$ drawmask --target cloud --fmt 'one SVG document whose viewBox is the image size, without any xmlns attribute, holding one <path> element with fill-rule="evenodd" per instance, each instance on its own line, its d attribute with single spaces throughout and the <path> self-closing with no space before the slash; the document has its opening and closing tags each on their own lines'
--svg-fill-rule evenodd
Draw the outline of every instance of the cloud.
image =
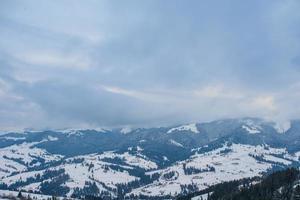
<svg viewBox="0 0 300 200">
<path fill-rule="evenodd" d="M 259 97 L 255 97 L 251 103 L 252 106 L 260 109 L 265 109 L 271 111 L 276 111 L 276 109 L 277 109 L 275 105 L 274 98 L 273 96 L 257 96 Z"/>
<path fill-rule="evenodd" d="M 74 69 L 85 70 L 91 67 L 91 63 L 88 58 L 84 57 L 85 56 L 75 55 L 61 54 L 54 52 L 42 52 L 38 51 L 40 52 L 25 52 L 22 54 L 16 56 L 17 58 L 18 59 L 30 65 L 34 65 L 39 67 L 44 66 L 66 68 L 70 68 Z"/>
<path fill-rule="evenodd" d="M 297 107 L 300 98 L 298 85 L 300 74 L 298 58 L 300 50 L 300 16 L 298 11 L 299 1 L 258 1 L 241 2 L 233 0 L 228 2 L 212 1 L 192 1 L 188 3 L 180 1 L 132 1 L 124 3 L 113 1 L 73 1 L 50 1 L 46 2 L 22 1 L 1 1 L 0 12 L 1 31 L 0 36 L 0 107 L 1 119 L 0 128 L 17 126 L 39 128 L 54 128 L 78 126 L 134 126 L 167 125 L 192 121 L 206 121 L 220 118 L 252 116 L 270 118 L 281 121 L 299 117 L 300 111 Z"/>
<path fill-rule="evenodd" d="M 236 89 L 230 88 L 232 89 L 226 88 L 222 85 L 209 85 L 197 90 L 194 91 L 194 92 L 196 96 L 214 98 L 224 98 L 235 99 L 239 99 L 243 98 L 244 93 L 243 95 L 241 92 L 237 91 L 234 90 Z"/>
</svg>

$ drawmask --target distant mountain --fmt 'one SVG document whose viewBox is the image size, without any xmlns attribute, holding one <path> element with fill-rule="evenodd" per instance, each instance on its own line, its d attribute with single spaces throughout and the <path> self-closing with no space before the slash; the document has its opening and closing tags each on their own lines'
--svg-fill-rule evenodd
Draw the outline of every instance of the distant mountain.
<svg viewBox="0 0 300 200">
<path fill-rule="evenodd" d="M 32 131 L 1 133 L 0 138 L 0 189 L 9 190 L 21 190 L 49 195 L 75 197 L 94 196 L 106 199 L 123 198 L 162 198 L 174 198 L 181 194 L 187 194 L 202 190 L 222 182 L 247 178 L 260 177 L 265 174 L 275 170 L 299 166 L 300 146 L 300 121 L 291 121 L 290 126 L 287 130 L 279 129 L 276 123 L 254 118 L 220 120 L 207 123 L 194 123 L 168 127 L 131 129 L 127 127 L 109 130 L 105 129 L 87 130 L 74 129 L 62 130 Z"/>
</svg>

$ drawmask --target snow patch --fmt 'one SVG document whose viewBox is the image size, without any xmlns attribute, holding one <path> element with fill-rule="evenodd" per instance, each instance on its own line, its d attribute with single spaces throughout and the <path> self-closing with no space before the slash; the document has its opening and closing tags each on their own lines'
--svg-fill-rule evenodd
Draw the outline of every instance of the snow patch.
<svg viewBox="0 0 300 200">
<path fill-rule="evenodd" d="M 174 145 L 180 147 L 185 147 L 183 145 L 179 143 L 172 139 L 170 139 L 169 142 Z"/>
<path fill-rule="evenodd" d="M 169 129 L 167 133 L 171 133 L 175 131 L 190 131 L 194 133 L 199 133 L 199 129 L 198 131 L 196 124 L 194 123 L 192 124 L 191 124 L 180 126 L 173 128 L 170 129 L 170 131 Z"/>
<path fill-rule="evenodd" d="M 208 193 L 204 194 L 197 196 L 191 198 L 191 200 L 207 200 L 208 198 Z"/>
<path fill-rule="evenodd" d="M 45 200 L 52 199 L 52 196 L 48 195 L 36 194 L 32 193 L 22 192 L 22 195 L 26 197 L 29 196 L 32 198 L 40 200 Z M 0 200 L 2 195 L 3 196 L 17 197 L 19 192 L 15 191 L 4 190 L 0 190 Z M 62 200 L 66 198 L 63 197 L 57 197 L 57 199 Z M 73 199 L 72 197 L 71 199 Z"/>
<path fill-rule="evenodd" d="M 110 130 L 105 129 L 100 127 L 100 128 L 84 129 L 67 129 L 59 130 L 59 132 L 60 132 L 67 135 L 68 136 L 76 135 L 77 136 L 81 136 L 83 135 L 85 131 L 94 131 L 104 133 Z"/>
<path fill-rule="evenodd" d="M 59 139 L 56 137 L 48 136 L 48 140 L 51 141 L 57 141 Z"/>
<path fill-rule="evenodd" d="M 137 155 L 133 155 L 127 152 L 120 154 L 108 151 L 109 152 L 104 152 L 104 153 L 99 155 L 98 157 L 101 159 L 110 158 L 119 158 L 123 160 L 127 165 L 137 167 L 143 168 L 147 170 L 154 169 L 155 169 L 158 167 L 156 163 L 150 160 L 145 156 L 139 153 Z"/>
<path fill-rule="evenodd" d="M 246 130 L 248 133 L 252 134 L 256 134 L 261 132 L 262 131 L 258 130 L 259 129 L 253 126 L 243 125 L 242 128 Z"/>
<path fill-rule="evenodd" d="M 0 139 L 11 140 L 17 141 L 20 140 L 24 140 L 27 138 L 23 137 L 11 137 L 7 136 L 5 137 L 1 137 Z"/>
<path fill-rule="evenodd" d="M 245 119 L 247 120 L 242 120 L 242 123 L 244 123 L 242 126 L 242 128 L 246 130 L 249 134 L 255 134 L 260 133 L 262 129 L 258 122 L 256 122 L 250 119 Z"/>
</svg>

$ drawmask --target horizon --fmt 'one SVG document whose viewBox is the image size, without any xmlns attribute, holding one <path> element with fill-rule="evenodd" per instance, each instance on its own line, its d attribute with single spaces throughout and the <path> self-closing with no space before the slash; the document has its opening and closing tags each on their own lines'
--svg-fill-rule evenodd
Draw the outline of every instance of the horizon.
<svg viewBox="0 0 300 200">
<path fill-rule="evenodd" d="M 62 132 L 63 131 L 70 131 L 91 130 L 95 130 L 100 132 L 104 130 L 109 131 L 111 131 L 121 129 L 128 129 L 132 131 L 134 130 L 141 129 L 148 129 L 155 128 L 153 129 L 162 128 L 170 128 L 194 124 L 196 125 L 207 124 L 215 122 L 230 120 L 238 120 L 236 121 L 243 120 L 258 120 L 267 123 L 274 123 L 274 128 L 280 130 L 286 130 L 290 128 L 291 127 L 291 123 L 294 122 L 300 121 L 300 117 L 299 119 L 293 119 L 286 121 L 275 121 L 273 120 L 256 117 L 241 117 L 239 118 L 224 118 L 212 120 L 204 121 L 195 121 L 187 122 L 157 126 L 132 126 L 124 125 L 126 126 L 105 127 L 106 126 L 99 127 L 101 126 L 95 127 L 91 126 L 73 127 L 67 127 L 55 129 L 51 128 L 44 128 L 38 129 L 27 127 L 28 128 L 16 129 L 9 129 L 1 130 L 0 128 L 0 134 L 13 133 L 35 132 L 52 131 Z"/>
</svg>

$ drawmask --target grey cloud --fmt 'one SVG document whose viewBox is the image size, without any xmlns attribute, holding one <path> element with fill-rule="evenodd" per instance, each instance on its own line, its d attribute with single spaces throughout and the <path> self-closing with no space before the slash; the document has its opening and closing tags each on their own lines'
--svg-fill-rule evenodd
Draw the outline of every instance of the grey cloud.
<svg viewBox="0 0 300 200">
<path fill-rule="evenodd" d="M 129 1 L 125 2 L 109 1 L 25 1 L 2 1 L 0 8 L 0 22 L 2 26 L 0 33 L 0 79 L 10 86 L 0 97 L 0 112 L 11 113 L 8 117 L 2 116 L 0 127 L 10 127 L 16 124 L 33 127 L 62 127 L 77 124 L 87 124 L 105 126 L 133 125 L 137 126 L 170 124 L 188 121 L 207 120 L 225 117 L 254 116 L 263 117 L 276 116 L 284 118 L 295 118 L 299 113 L 290 106 L 299 100 L 299 96 L 293 94 L 297 89 L 291 87 L 299 82 L 298 60 L 300 48 L 300 16 L 297 11 L 300 2 L 293 0 L 288 2 L 274 1 L 254 1 L 244 2 L 232 0 L 228 2 L 212 1 Z M 144 97 L 140 98 L 122 93 L 116 93 L 97 87 L 102 85 L 122 89 Z M 19 112 L 32 116 L 27 119 L 18 115 Z M 19 97 L 16 101 L 6 102 L 13 96 Z M 200 97 L 194 94 L 197 90 L 202 90 Z M 268 103 L 273 104 L 274 109 L 268 109 Z M 212 90 L 208 96 L 205 88 Z M 218 86 L 225 87 L 219 91 Z M 228 93 L 233 95 L 222 95 Z"/>
</svg>

